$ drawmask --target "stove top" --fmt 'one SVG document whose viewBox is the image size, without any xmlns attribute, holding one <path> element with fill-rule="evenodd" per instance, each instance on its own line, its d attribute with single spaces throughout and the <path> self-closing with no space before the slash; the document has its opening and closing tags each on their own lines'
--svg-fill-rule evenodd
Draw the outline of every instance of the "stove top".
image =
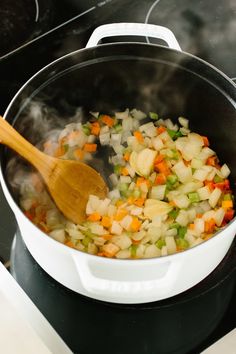
<svg viewBox="0 0 236 354">
<path fill-rule="evenodd" d="M 137 22 L 154 24 L 166 26 L 173 31 L 182 49 L 200 57 L 214 65 L 231 78 L 236 78 L 236 69 L 235 65 L 236 49 L 235 41 L 236 27 L 236 2 L 232 0 L 212 0 L 204 1 L 194 0 L 190 2 L 186 0 L 147 0 L 143 1 L 137 0 L 63 0 L 59 2 L 55 0 L 20 0 L 16 3 L 12 0 L 4 0 L 1 4 L 0 15 L 4 19 L 0 36 L 1 41 L 0 58 L 0 93 L 1 97 L 0 110 L 2 115 L 9 103 L 20 87 L 35 73 L 47 64 L 61 56 L 85 46 L 94 28 L 102 24 L 114 22 Z M 1 210 L 0 237 L 0 261 L 9 262 L 12 242 L 16 228 L 15 220 L 7 204 L 0 188 L 0 206 Z M 138 38 L 137 41 L 144 41 L 156 44 L 156 40 L 148 38 Z M 231 312 L 236 310 L 232 301 Z"/>
</svg>

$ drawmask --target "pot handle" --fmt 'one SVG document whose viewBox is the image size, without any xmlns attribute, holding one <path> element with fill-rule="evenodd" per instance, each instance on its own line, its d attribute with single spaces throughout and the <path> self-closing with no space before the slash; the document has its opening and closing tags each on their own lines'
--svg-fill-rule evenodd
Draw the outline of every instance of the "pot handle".
<svg viewBox="0 0 236 354">
<path fill-rule="evenodd" d="M 89 48 L 97 45 L 99 41 L 103 38 L 107 37 L 120 36 L 125 35 L 136 36 L 153 37 L 165 41 L 170 48 L 175 49 L 181 51 L 180 46 L 172 31 L 167 28 L 162 26 L 149 24 L 139 23 L 114 23 L 102 25 L 96 28 L 93 32 L 85 48 Z"/>
<path fill-rule="evenodd" d="M 96 263 L 92 260 L 90 264 L 89 257 L 79 257 L 72 251 L 72 257 L 75 263 L 83 287 L 90 295 L 96 297 L 97 296 L 102 297 L 103 300 L 110 301 L 115 300 L 115 302 L 123 301 L 127 300 L 135 303 L 144 301 L 145 302 L 151 301 L 150 298 L 153 300 L 157 300 L 169 297 L 170 292 L 174 287 L 181 271 L 181 262 L 167 262 L 167 266 L 163 275 L 159 278 L 147 280 L 134 281 L 130 280 L 114 280 L 106 279 L 95 274 L 96 270 Z M 116 271 L 111 269 L 111 273 L 116 277 Z M 135 265 L 133 269 L 136 273 L 138 270 Z M 109 267 L 108 263 L 106 267 Z M 92 269 L 92 268 L 94 268 L 94 273 Z"/>
</svg>

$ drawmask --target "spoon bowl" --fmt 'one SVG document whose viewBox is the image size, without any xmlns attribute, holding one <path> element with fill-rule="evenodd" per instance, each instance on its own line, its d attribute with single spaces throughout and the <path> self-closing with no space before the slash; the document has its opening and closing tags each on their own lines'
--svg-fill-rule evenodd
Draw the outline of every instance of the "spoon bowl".
<svg viewBox="0 0 236 354">
<path fill-rule="evenodd" d="M 4 118 L 0 117 L 0 142 L 12 149 L 24 158 L 38 170 L 42 177 L 46 185 L 48 190 L 59 210 L 70 220 L 75 223 L 84 222 L 86 206 L 90 194 L 98 196 L 100 198 L 105 198 L 108 191 L 107 185 L 99 173 L 91 167 L 81 162 L 73 160 L 64 160 L 47 155 L 39 150 L 18 133 Z"/>
</svg>

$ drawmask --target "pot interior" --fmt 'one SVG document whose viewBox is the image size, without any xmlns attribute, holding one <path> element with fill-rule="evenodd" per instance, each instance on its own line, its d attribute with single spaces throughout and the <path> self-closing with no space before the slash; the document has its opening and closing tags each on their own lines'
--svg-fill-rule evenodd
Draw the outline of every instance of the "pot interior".
<svg viewBox="0 0 236 354">
<path fill-rule="evenodd" d="M 64 57 L 40 72 L 24 86 L 9 106 L 5 116 L 24 136 L 34 144 L 38 144 L 43 139 L 48 130 L 63 127 L 75 113 L 79 106 L 83 109 L 82 119 L 86 120 L 86 115 L 91 111 L 110 113 L 114 111 L 121 111 L 127 108 L 137 108 L 147 113 L 150 111 L 157 112 L 161 118 L 171 118 L 175 123 L 180 115 L 190 119 L 190 129 L 208 137 L 210 142 L 210 147 L 217 152 L 220 161 L 227 163 L 231 170 L 231 184 L 235 190 L 236 168 L 236 141 L 235 137 L 236 125 L 236 88 L 230 80 L 208 64 L 189 55 L 172 50 L 164 47 L 144 44 L 119 43 L 100 46 L 76 52 Z M 20 166 L 28 166 L 18 157 L 11 161 L 9 170 L 5 175 L 6 181 L 16 200 L 18 195 L 17 189 L 11 186 L 12 174 Z M 94 167 L 107 176 L 110 172 L 106 157 L 108 151 L 103 149 Z M 2 164 L 4 172 L 7 165 L 14 154 L 6 149 L 2 150 Z M 32 111 L 32 103 L 38 102 L 40 109 L 36 105 Z"/>
</svg>

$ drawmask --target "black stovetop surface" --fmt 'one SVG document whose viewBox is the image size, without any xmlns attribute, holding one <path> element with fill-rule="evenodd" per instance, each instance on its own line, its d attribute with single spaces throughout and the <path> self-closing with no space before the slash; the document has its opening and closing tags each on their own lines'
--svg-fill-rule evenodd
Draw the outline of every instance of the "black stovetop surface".
<svg viewBox="0 0 236 354">
<path fill-rule="evenodd" d="M 94 28 L 101 24 L 116 22 L 139 22 L 156 24 L 166 26 L 173 31 L 183 50 L 198 56 L 214 65 L 231 78 L 236 78 L 235 58 L 236 54 L 235 36 L 236 32 L 236 2 L 232 0 L 210 0 L 206 1 L 192 0 L 147 0 L 143 1 L 137 0 L 63 0 L 59 1 L 53 0 L 19 0 L 16 7 L 16 1 L 4 0 L 1 5 L 0 13 L 4 19 L 0 35 L 2 45 L 0 51 L 0 113 L 3 114 L 14 95 L 24 82 L 45 65 L 65 54 L 85 46 Z M 0 205 L 1 211 L 0 234 L 0 260 L 7 262 L 10 257 L 10 250 L 16 227 L 15 220 L 7 204 L 0 187 Z M 233 301 L 227 317 L 236 309 Z M 155 43 L 154 39 L 140 38 L 139 41 L 148 41 Z M 226 320 L 221 326 L 227 330 Z M 224 330 L 218 336 L 222 335 Z"/>
</svg>

